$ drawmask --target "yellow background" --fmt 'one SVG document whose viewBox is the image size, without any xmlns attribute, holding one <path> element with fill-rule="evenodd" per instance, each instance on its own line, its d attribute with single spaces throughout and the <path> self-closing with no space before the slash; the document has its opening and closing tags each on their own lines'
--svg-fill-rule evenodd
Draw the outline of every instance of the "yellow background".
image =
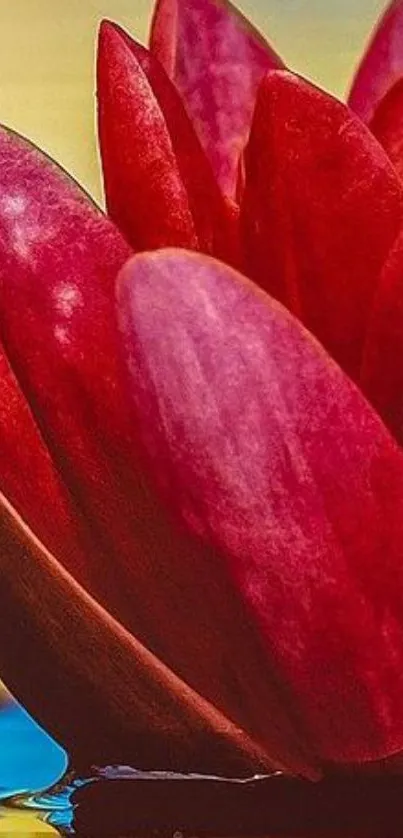
<svg viewBox="0 0 403 838">
<path fill-rule="evenodd" d="M 95 194 L 100 195 L 94 136 L 94 47 L 97 25 L 103 15 L 119 21 L 141 40 L 145 42 L 151 6 L 150 0 L 11 0 L 0 0 L 0 120 L 30 137 L 55 157 Z M 242 0 L 239 4 L 243 10 L 270 38 L 290 66 L 340 95 L 344 91 L 371 27 L 383 6 L 382 0 Z"/>
</svg>

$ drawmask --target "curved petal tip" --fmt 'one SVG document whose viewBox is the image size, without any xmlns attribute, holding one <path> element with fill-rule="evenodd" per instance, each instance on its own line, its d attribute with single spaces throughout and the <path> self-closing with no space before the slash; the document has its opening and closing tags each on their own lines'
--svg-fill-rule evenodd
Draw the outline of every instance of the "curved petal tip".
<svg viewBox="0 0 403 838">
<path fill-rule="evenodd" d="M 348 98 L 348 104 L 360 117 L 364 122 L 369 123 L 372 118 L 377 107 L 383 98 L 403 74 L 403 0 L 392 0 L 381 17 L 362 59 L 357 69 Z"/>
</svg>

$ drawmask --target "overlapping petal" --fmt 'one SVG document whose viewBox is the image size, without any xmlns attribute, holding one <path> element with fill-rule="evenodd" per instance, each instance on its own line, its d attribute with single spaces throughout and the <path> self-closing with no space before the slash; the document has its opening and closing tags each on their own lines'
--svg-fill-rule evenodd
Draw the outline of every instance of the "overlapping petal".
<svg viewBox="0 0 403 838">
<path fill-rule="evenodd" d="M 401 179 L 403 178 L 403 78 L 394 85 L 378 106 L 370 123 L 370 130 L 381 144 L 392 161 Z M 403 33 L 402 35 L 402 46 L 403 44 Z"/>
<path fill-rule="evenodd" d="M 380 20 L 357 70 L 348 99 L 348 104 L 365 122 L 369 123 L 383 98 L 403 75 L 403 0 L 392 0 Z"/>
<path fill-rule="evenodd" d="M 25 703 L 53 736 L 67 748 L 76 768 L 125 760 L 146 768 L 167 768 L 242 773 L 271 769 L 276 766 L 267 753 L 179 679 L 94 601 L 46 550 L 19 518 L 2 496 L 0 501 L 0 628 L 2 639 L 0 646 L 0 667 L 8 685 Z"/>
<path fill-rule="evenodd" d="M 245 271 L 297 315 L 323 343 L 333 357 L 352 375 L 358 375 L 367 319 L 384 261 L 403 221 L 403 193 L 400 181 L 391 163 L 365 126 L 340 102 L 299 78 L 287 72 L 274 71 L 267 74 L 260 88 L 251 136 L 245 155 L 246 183 L 241 215 L 245 238 Z"/>
<path fill-rule="evenodd" d="M 258 85 L 266 70 L 284 66 L 280 58 L 246 19 L 226 0 L 157 0 L 150 39 L 151 50 L 155 54 L 177 86 L 223 191 L 231 197 L 235 197 L 239 159 L 249 133 Z"/>
<path fill-rule="evenodd" d="M 377 759 L 403 749 L 402 660 L 403 455 L 360 393 L 317 343 L 287 311 L 226 265 L 174 250 L 137 256 L 124 267 L 119 284 L 119 307 L 132 381 L 132 394 L 149 462 L 166 503 L 196 533 L 220 552 L 265 641 L 267 669 L 278 676 L 311 741 L 313 751 L 326 760 L 345 763 Z"/>
<path fill-rule="evenodd" d="M 56 166 L 25 141 L 2 130 L 0 138 L 0 330 L 8 352 L 52 456 L 90 528 L 94 543 L 99 549 L 100 602 L 185 681 L 230 718 L 290 765 L 309 767 L 302 743 L 283 707 L 282 690 L 266 676 L 260 638 L 245 614 L 245 608 L 218 557 L 186 532 L 172 524 L 168 514 L 154 496 L 141 465 L 131 415 L 128 383 L 115 316 L 114 278 L 129 250 L 115 228 Z M 267 717 L 261 714 L 262 702 L 271 709 Z"/>
<path fill-rule="evenodd" d="M 98 125 L 108 212 L 136 250 L 172 245 L 198 249 L 230 259 L 230 217 L 209 165 L 177 92 L 154 57 L 113 23 L 105 22 L 101 26 L 98 56 Z"/>
<path fill-rule="evenodd" d="M 403 234 L 400 234 L 385 264 L 378 292 L 376 296 L 368 329 L 360 381 L 362 388 L 401 444 L 403 440 L 403 332 L 402 328 L 403 318 Z"/>
<path fill-rule="evenodd" d="M 61 480 L 42 438 L 29 406 L 21 390 L 4 351 L 0 345 L 0 460 L 1 464 L 0 489 L 8 498 L 47 547 L 61 557 L 63 562 L 81 582 L 96 590 L 96 580 L 99 575 L 98 568 L 94 562 L 95 556 L 88 542 L 84 542 L 83 526 L 73 502 Z"/>
</svg>

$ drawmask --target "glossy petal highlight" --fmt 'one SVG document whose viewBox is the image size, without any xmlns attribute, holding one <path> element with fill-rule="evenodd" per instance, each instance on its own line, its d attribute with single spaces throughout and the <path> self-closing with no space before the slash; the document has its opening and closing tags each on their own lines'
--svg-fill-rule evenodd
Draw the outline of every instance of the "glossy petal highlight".
<svg viewBox="0 0 403 838">
<path fill-rule="evenodd" d="M 132 382 L 132 395 L 151 469 L 164 499 L 177 516 L 219 551 L 265 642 L 267 674 L 273 673 L 286 688 L 285 697 L 297 711 L 313 750 L 328 762 L 345 763 L 379 759 L 403 749 L 402 621 L 403 617 L 403 455 L 359 392 L 310 335 L 285 309 L 227 266 L 186 253 L 167 251 L 135 257 L 122 271 L 119 286 L 119 302 Z"/>
<path fill-rule="evenodd" d="M 231 197 L 235 197 L 239 160 L 249 133 L 258 85 L 266 70 L 284 66 L 281 60 L 262 37 L 231 3 L 224 0 L 158 0 L 154 15 L 150 39 L 151 50 L 155 54 L 177 86 L 223 191 Z"/>
<path fill-rule="evenodd" d="M 321 341 L 333 357 L 353 376 L 358 375 L 368 315 L 384 261 L 401 225 L 403 217 L 403 190 L 393 166 L 366 127 L 342 104 L 312 85 L 287 72 L 270 72 L 261 84 L 250 140 L 245 154 L 246 184 L 241 216 L 245 239 L 245 271 L 259 284 L 296 314 Z"/>
</svg>

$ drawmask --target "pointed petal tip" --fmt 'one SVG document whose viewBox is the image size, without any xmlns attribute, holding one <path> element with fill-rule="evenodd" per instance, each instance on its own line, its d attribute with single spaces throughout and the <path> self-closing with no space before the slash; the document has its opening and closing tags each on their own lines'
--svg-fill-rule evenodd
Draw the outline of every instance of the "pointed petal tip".
<svg viewBox="0 0 403 838">
<path fill-rule="evenodd" d="M 130 35 L 122 25 L 113 20 L 109 18 L 103 18 L 100 23 L 98 29 L 99 37 L 106 38 L 104 40 L 113 39 L 117 36 L 127 40 L 129 42 L 137 43 L 135 39 Z"/>
<path fill-rule="evenodd" d="M 255 27 L 228 0 L 192 0 L 182 3 L 160 0 L 154 14 L 150 37 L 150 50 L 159 60 L 177 87 L 182 96 L 204 149 L 211 162 L 222 191 L 231 198 L 235 197 L 239 158 L 248 136 L 257 87 L 265 70 L 270 67 L 283 67 L 284 63 Z"/>
<path fill-rule="evenodd" d="M 392 0 L 381 14 L 371 33 L 367 46 L 354 74 L 347 100 L 348 104 L 364 122 L 369 123 L 379 103 L 403 74 L 402 46 L 403 42 L 403 0 Z"/>
<path fill-rule="evenodd" d="M 107 52 L 111 49 L 115 48 L 123 41 L 129 37 L 123 28 L 114 21 L 108 18 L 103 18 L 100 23 L 98 30 L 98 52 Z"/>
<path fill-rule="evenodd" d="M 203 19 L 205 23 L 218 15 L 223 22 L 232 22 L 233 27 L 238 27 L 247 36 L 251 38 L 268 53 L 278 66 L 284 66 L 282 59 L 278 56 L 267 42 L 262 33 L 241 10 L 238 5 L 230 0 L 186 0 L 182 7 L 178 4 L 178 0 L 156 0 L 150 26 L 150 43 L 152 42 L 156 27 L 162 29 L 171 23 L 176 25 L 178 21 L 178 12 L 189 18 L 195 15 Z M 171 36 L 175 30 L 170 29 Z"/>
<path fill-rule="evenodd" d="M 115 31 L 116 25 L 113 21 L 108 18 L 103 18 L 100 22 L 98 29 L 98 35 L 100 39 L 108 38 L 111 32 Z"/>
<path fill-rule="evenodd" d="M 154 40 L 155 35 L 157 34 L 156 30 L 162 29 L 165 26 L 174 22 L 178 9 L 178 5 L 177 0 L 155 0 L 150 23 L 149 34 L 149 43 L 151 44 Z"/>
<path fill-rule="evenodd" d="M 130 34 L 121 25 L 110 19 L 106 18 L 101 21 L 98 31 L 98 54 L 99 60 L 105 60 L 106 63 L 117 61 L 120 55 L 124 54 L 125 49 L 130 51 L 131 54 L 139 61 L 148 54 L 148 50 Z"/>
<path fill-rule="evenodd" d="M 105 66 L 108 62 L 108 57 L 113 47 L 114 43 L 116 43 L 118 35 L 117 30 L 117 25 L 109 19 L 101 19 L 98 29 L 96 52 L 97 93 L 98 101 L 99 104 L 99 88 L 100 82 Z"/>
<path fill-rule="evenodd" d="M 178 9 L 177 0 L 157 0 L 155 4 L 150 26 L 149 37 L 149 45 L 150 49 L 158 58 L 170 78 L 173 78 L 175 72 L 176 50 L 176 36 L 178 17 Z M 167 37 L 166 32 L 171 33 L 171 37 Z"/>
</svg>

